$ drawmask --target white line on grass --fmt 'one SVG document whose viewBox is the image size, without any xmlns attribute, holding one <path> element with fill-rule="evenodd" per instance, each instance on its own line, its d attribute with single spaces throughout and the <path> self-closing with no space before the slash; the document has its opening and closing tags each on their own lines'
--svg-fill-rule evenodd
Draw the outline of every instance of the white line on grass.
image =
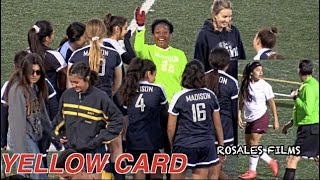
<svg viewBox="0 0 320 180">
<path fill-rule="evenodd" d="M 290 95 L 289 94 L 275 93 L 273 94 L 277 96 L 290 97 Z"/>
</svg>

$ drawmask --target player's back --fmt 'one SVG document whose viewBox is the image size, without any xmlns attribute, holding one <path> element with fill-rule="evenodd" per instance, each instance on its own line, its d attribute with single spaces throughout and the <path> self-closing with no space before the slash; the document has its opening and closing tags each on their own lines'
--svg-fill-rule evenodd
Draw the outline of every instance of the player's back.
<svg viewBox="0 0 320 180">
<path fill-rule="evenodd" d="M 169 113 L 177 116 L 177 122 L 176 131 L 173 144 L 184 147 L 193 148 L 197 148 L 206 146 L 210 140 L 214 143 L 214 137 L 212 133 L 213 127 L 212 115 L 214 111 L 219 111 L 219 105 L 218 101 L 216 97 L 212 91 L 205 88 L 200 89 L 185 89 L 179 92 L 174 95 L 171 103 L 169 109 Z"/>
<path fill-rule="evenodd" d="M 167 101 L 164 90 L 162 86 L 157 85 L 145 81 L 141 82 L 138 91 L 138 92 L 130 104 L 126 107 L 128 112 L 129 124 L 127 132 L 127 148 L 134 150 L 157 150 L 162 147 L 162 132 L 160 124 L 160 120 L 161 106 L 167 103 Z"/>
<path fill-rule="evenodd" d="M 114 76 L 114 72 L 115 68 L 121 68 L 122 64 L 122 63 L 121 59 L 119 55 L 114 49 L 101 45 L 101 51 L 104 58 L 104 59 L 105 60 L 101 61 L 98 75 L 99 77 L 99 82 L 97 86 L 95 87 L 97 87 L 108 94 L 111 99 L 112 95 L 112 88 Z M 92 45 L 88 45 L 75 51 L 71 56 L 68 62 L 68 64 L 72 64 L 79 61 L 83 61 L 89 65 L 89 51 Z"/>
</svg>

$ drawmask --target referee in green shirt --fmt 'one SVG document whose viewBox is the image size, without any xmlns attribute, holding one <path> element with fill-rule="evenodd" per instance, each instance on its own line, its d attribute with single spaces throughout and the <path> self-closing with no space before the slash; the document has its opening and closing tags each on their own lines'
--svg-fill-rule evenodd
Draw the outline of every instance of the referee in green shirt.
<svg viewBox="0 0 320 180">
<path fill-rule="evenodd" d="M 294 125 L 298 127 L 297 132 L 297 137 L 294 146 L 300 146 L 300 155 L 289 155 L 287 159 L 286 168 L 285 174 L 283 179 L 294 179 L 297 165 L 302 156 L 309 157 L 307 158 L 313 157 L 317 162 L 319 158 L 319 84 L 317 80 L 312 77 L 313 65 L 310 60 L 301 60 L 297 72 L 302 84 L 297 90 L 291 93 L 291 97 L 294 101 L 295 105 L 293 109 L 293 116 L 292 120 L 285 125 L 282 130 L 283 133 L 286 134 L 288 129 Z"/>
</svg>

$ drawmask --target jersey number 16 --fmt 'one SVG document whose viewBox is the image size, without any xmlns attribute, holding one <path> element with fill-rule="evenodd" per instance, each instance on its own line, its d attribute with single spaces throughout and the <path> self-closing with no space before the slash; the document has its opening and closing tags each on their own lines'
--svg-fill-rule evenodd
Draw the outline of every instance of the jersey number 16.
<svg viewBox="0 0 320 180">
<path fill-rule="evenodd" d="M 192 110 L 193 118 L 193 122 L 202 121 L 206 120 L 206 116 L 205 103 L 198 103 L 196 104 L 192 104 Z"/>
</svg>

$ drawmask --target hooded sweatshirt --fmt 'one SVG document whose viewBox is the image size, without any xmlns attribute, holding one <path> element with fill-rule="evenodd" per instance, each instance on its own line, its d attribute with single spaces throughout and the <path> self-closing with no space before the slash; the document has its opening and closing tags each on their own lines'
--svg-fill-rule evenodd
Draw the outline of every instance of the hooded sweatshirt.
<svg viewBox="0 0 320 180">
<path fill-rule="evenodd" d="M 228 50 L 229 53 L 232 61 L 233 60 L 246 59 L 246 55 L 243 46 L 240 35 L 240 33 L 236 27 L 232 25 L 231 26 L 231 31 L 229 32 L 224 29 L 220 32 L 221 31 L 214 31 L 213 25 L 212 23 L 212 19 L 207 19 L 204 23 L 204 24 L 198 35 L 195 46 L 195 49 L 194 58 L 201 61 L 204 64 L 206 72 L 207 70 L 208 72 L 211 68 L 208 61 L 209 52 L 214 48 L 218 47 L 222 47 Z"/>
</svg>

